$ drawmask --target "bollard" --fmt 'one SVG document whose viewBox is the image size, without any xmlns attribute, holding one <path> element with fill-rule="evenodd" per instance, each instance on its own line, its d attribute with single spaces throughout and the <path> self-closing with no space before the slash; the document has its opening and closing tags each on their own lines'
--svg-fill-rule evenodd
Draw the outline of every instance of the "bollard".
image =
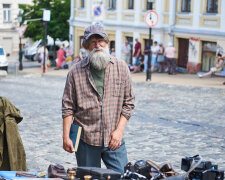
<svg viewBox="0 0 225 180">
<path fill-rule="evenodd" d="M 18 62 L 15 62 L 15 67 L 16 77 L 18 74 Z"/>
</svg>

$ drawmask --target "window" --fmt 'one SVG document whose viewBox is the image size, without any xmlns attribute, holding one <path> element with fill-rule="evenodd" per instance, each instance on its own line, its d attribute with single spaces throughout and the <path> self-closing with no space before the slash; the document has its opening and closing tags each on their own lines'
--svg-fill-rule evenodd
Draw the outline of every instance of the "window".
<svg viewBox="0 0 225 180">
<path fill-rule="evenodd" d="M 146 4 L 147 2 L 146 6 L 146 10 L 152 10 L 153 8 L 153 2 L 151 0 L 147 0 Z"/>
<path fill-rule="evenodd" d="M 85 8 L 85 4 L 84 0 L 81 0 L 80 3 L 80 8 Z"/>
<path fill-rule="evenodd" d="M 128 0 L 128 9 L 134 9 L 134 0 Z"/>
<path fill-rule="evenodd" d="M 116 8 L 116 0 L 109 0 L 109 9 L 115 10 Z"/>
<path fill-rule="evenodd" d="M 11 22 L 11 5 L 9 4 L 3 4 L 3 21 L 6 22 Z"/>
<path fill-rule="evenodd" d="M 190 12 L 191 10 L 191 0 L 182 0 L 182 4 L 181 11 L 184 12 Z"/>
<path fill-rule="evenodd" d="M 218 11 L 218 0 L 208 0 L 207 3 L 207 13 L 217 13 Z"/>
</svg>

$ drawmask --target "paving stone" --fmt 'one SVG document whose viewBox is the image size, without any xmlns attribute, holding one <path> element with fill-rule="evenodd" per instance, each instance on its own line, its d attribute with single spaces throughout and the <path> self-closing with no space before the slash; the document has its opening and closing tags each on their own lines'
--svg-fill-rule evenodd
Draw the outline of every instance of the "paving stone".
<svg viewBox="0 0 225 180">
<path fill-rule="evenodd" d="M 181 158 L 198 154 L 202 156 L 204 160 L 212 161 L 214 164 L 218 164 L 220 169 L 225 169 L 225 125 L 224 121 L 225 107 L 225 90 L 221 89 L 204 87 L 192 87 L 177 85 L 169 85 L 156 83 L 152 84 L 142 82 L 134 83 L 134 89 L 136 97 L 136 107 L 132 117 L 128 123 L 124 134 L 127 148 L 129 161 L 133 162 L 143 159 L 150 159 L 160 164 L 171 162 L 176 170 L 180 171 Z M 61 107 L 61 100 L 65 83 L 65 77 L 57 76 L 43 76 L 21 75 L 19 76 L 9 75 L 5 78 L 0 80 L 0 95 L 8 98 L 15 106 L 19 108 L 24 119 L 18 126 L 21 137 L 25 148 L 29 170 L 34 171 L 47 171 L 48 165 L 58 163 L 64 165 L 65 168 L 76 167 L 76 159 L 74 153 L 71 154 L 64 151 L 62 147 L 62 130 Z"/>
</svg>

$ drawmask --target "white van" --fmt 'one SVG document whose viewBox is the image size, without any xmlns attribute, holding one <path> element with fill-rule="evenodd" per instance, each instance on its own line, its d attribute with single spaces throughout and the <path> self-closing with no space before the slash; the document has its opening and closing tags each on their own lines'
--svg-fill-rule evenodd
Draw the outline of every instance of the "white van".
<svg viewBox="0 0 225 180">
<path fill-rule="evenodd" d="M 41 45 L 42 40 L 38 40 L 40 41 L 37 41 L 30 47 L 26 49 L 25 48 L 24 55 L 24 56 L 26 59 L 34 61 L 34 57 L 38 50 Z"/>
<path fill-rule="evenodd" d="M 9 56 L 9 54 L 6 55 L 6 53 L 3 47 L 0 46 L 0 70 L 3 70 L 8 71 L 8 61 L 6 56 Z"/>
</svg>

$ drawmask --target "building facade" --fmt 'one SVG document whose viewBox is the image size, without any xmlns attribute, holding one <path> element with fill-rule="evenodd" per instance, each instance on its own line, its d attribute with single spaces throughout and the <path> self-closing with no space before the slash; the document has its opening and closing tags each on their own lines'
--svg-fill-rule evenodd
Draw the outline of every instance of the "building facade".
<svg viewBox="0 0 225 180">
<path fill-rule="evenodd" d="M 32 2 L 32 0 L 1 0 L 0 3 L 0 45 L 4 48 L 7 53 L 14 53 L 18 52 L 19 46 L 19 35 L 15 28 L 19 26 L 19 24 L 18 19 L 17 19 L 19 12 L 19 4 L 31 4 Z M 23 38 L 22 41 L 23 45 L 25 42 L 25 41 Z"/>
<path fill-rule="evenodd" d="M 167 46 L 168 42 L 172 42 L 177 50 L 177 66 L 180 67 L 186 68 L 189 73 L 195 73 L 199 71 L 208 71 L 212 65 L 214 66 L 215 57 L 218 52 L 225 54 L 225 23 L 223 23 L 223 19 L 225 19 L 225 11 L 221 11 L 225 8 L 225 0 L 71 0 L 71 16 L 69 21 L 70 25 L 70 36 L 75 56 L 79 54 L 84 30 L 87 26 L 97 22 L 101 23 L 104 27 L 110 39 L 109 47 L 115 49 L 116 56 L 120 58 L 121 56 L 121 47 L 127 39 L 133 48 L 135 41 L 137 37 L 142 44 L 142 51 L 149 42 L 149 28 L 145 23 L 144 18 L 147 12 L 152 9 L 158 13 L 158 22 L 156 26 L 152 28 L 152 40 L 160 42 L 165 46 Z M 96 2 L 101 4 L 99 14 L 94 14 Z"/>
</svg>

